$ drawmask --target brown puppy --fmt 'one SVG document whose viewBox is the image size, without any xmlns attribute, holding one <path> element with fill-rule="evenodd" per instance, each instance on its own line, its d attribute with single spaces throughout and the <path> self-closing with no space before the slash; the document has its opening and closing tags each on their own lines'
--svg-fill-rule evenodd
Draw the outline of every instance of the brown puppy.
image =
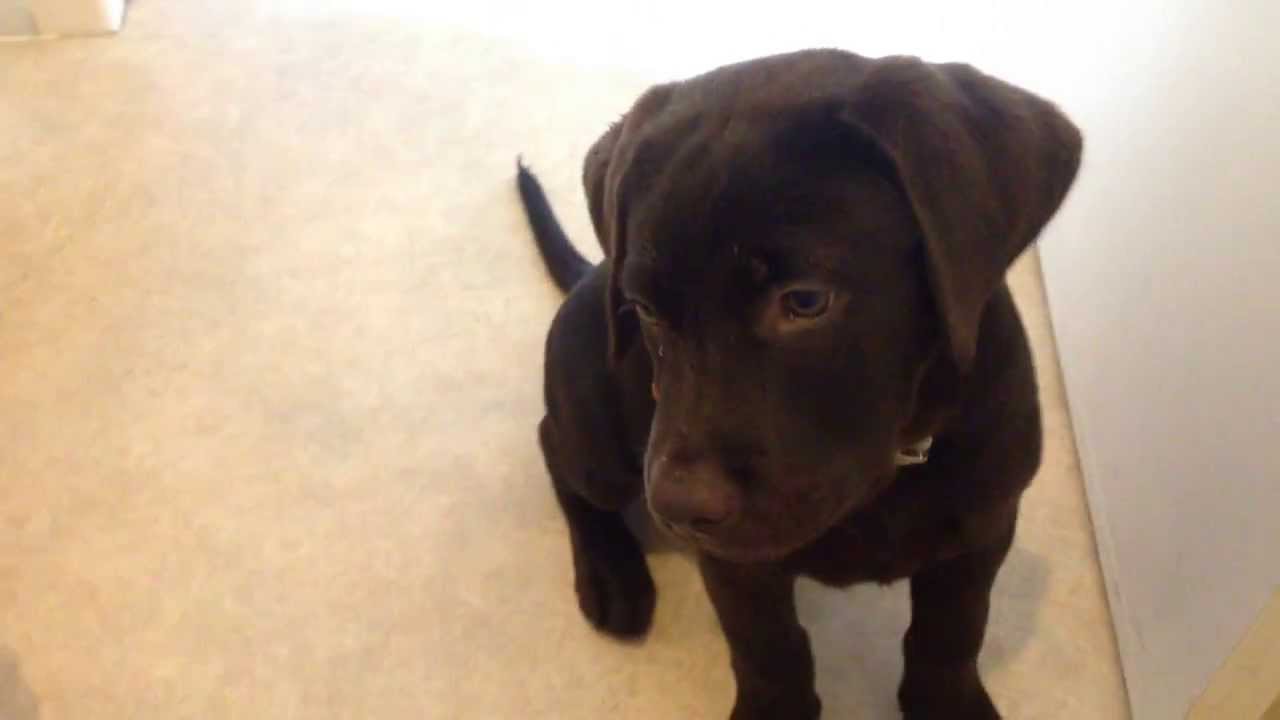
<svg viewBox="0 0 1280 720">
<path fill-rule="evenodd" d="M 872 60 L 839 51 L 807 51 L 728 66 L 687 81 L 652 88 L 590 150 L 583 173 L 591 216 L 608 259 L 594 269 L 570 247 L 533 177 L 521 168 L 519 186 L 540 247 L 556 280 L 571 293 L 552 324 L 546 352 L 546 415 L 540 426 L 541 446 L 570 530 L 580 607 L 596 627 L 619 636 L 641 635 L 651 619 L 655 592 L 641 549 L 619 513 L 642 493 L 658 522 L 696 547 L 704 579 L 730 646 L 738 691 L 732 719 L 813 719 L 820 715 L 808 639 L 797 618 L 792 586 L 800 574 L 834 585 L 910 578 L 912 611 L 899 699 L 906 718 L 998 718 L 976 670 L 994 578 L 1012 542 L 1019 498 L 1039 465 L 1041 434 L 1037 391 L 1027 342 L 1003 274 L 1055 212 L 1075 178 L 1081 151 L 1080 133 L 1052 104 L 964 65 L 934 65 L 903 57 Z"/>
</svg>

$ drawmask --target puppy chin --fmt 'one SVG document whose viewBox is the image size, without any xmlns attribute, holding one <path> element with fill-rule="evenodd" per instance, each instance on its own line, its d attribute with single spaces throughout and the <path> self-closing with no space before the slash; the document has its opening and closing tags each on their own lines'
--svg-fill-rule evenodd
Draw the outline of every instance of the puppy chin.
<svg viewBox="0 0 1280 720">
<path fill-rule="evenodd" d="M 763 564 L 781 561 L 821 538 L 850 515 L 872 504 L 893 482 L 896 476 L 894 469 L 871 475 L 872 480 L 861 482 L 857 490 L 844 497 L 821 503 L 828 511 L 821 516 L 805 518 L 806 522 L 796 524 L 794 516 L 785 532 L 751 531 L 741 527 L 722 533 L 704 533 L 679 528 L 662 521 L 654 514 L 656 525 L 669 535 L 698 551 L 725 561 L 742 564 Z"/>
<path fill-rule="evenodd" d="M 860 490 L 840 500 L 827 504 L 831 509 L 829 513 L 819 519 L 807 518 L 813 521 L 804 523 L 800 527 L 807 528 L 807 532 L 795 532 L 796 525 L 792 525 L 788 532 L 775 534 L 766 541 L 757 543 L 735 543 L 708 536 L 685 537 L 685 540 L 695 545 L 702 551 L 726 561 L 747 564 L 755 564 L 781 561 L 821 538 L 851 515 L 874 503 L 894 481 L 897 473 L 891 471 L 874 474 L 874 479 L 861 484 Z"/>
<path fill-rule="evenodd" d="M 805 543 L 799 543 L 793 546 L 756 546 L 722 545 L 709 541 L 692 540 L 699 551 L 725 561 L 740 564 L 765 564 L 780 561 L 802 547 Z"/>
<path fill-rule="evenodd" d="M 795 532 L 797 528 L 793 526 L 785 533 L 762 533 L 763 537 L 753 540 L 735 542 L 734 539 L 714 536 L 689 536 L 684 538 L 700 551 L 726 561 L 743 564 L 761 564 L 781 561 L 815 541 L 833 527 L 834 522 L 827 522 L 824 517 L 823 521 L 802 526 L 810 530 L 802 533 Z"/>
<path fill-rule="evenodd" d="M 654 519 L 656 527 L 665 534 L 693 550 L 729 562 L 744 564 L 756 564 L 773 562 L 783 559 L 809 541 L 799 541 L 788 544 L 781 544 L 765 542 L 741 542 L 731 538 L 703 533 L 674 526 L 652 515 Z"/>
</svg>

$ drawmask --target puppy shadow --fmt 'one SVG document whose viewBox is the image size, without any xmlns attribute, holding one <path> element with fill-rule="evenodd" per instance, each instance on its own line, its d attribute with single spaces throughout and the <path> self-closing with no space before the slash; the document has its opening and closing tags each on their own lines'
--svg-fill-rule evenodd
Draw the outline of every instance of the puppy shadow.
<svg viewBox="0 0 1280 720">
<path fill-rule="evenodd" d="M 993 593 L 988 634 L 982 658 L 984 668 L 997 669 L 1015 661 L 1030 643 L 1038 626 L 1052 570 L 1048 559 L 1024 547 L 1015 544 L 1002 568 Z"/>
<path fill-rule="evenodd" d="M 797 583 L 797 605 L 801 621 L 808 630 L 816 663 L 817 689 L 824 702 L 824 717 L 843 717 L 867 720 L 901 718 L 895 695 L 902 670 L 901 641 L 910 621 L 909 583 L 904 580 L 885 586 L 869 583 L 845 589 L 829 588 L 804 578 Z M 1039 623 L 1051 571 L 1049 559 L 1015 543 L 1001 569 L 992 596 L 990 619 L 980 661 L 983 673 L 993 673 L 1017 660 L 1031 642 Z M 697 564 L 692 550 L 656 525 L 643 502 L 637 502 L 624 513 L 625 520 L 649 556 L 675 556 L 681 563 Z"/>
<path fill-rule="evenodd" d="M 24 679 L 22 674 L 20 660 L 16 653 L 9 647 L 0 645 L 0 720 L 38 720 L 40 716 L 39 702 L 34 692 Z"/>
<path fill-rule="evenodd" d="M 885 587 L 868 583 L 845 589 L 833 589 L 802 579 L 797 586 L 797 602 L 802 619 L 808 627 L 836 630 L 825 634 L 835 645 L 841 633 L 852 633 L 853 637 L 885 650 L 879 657 L 891 659 L 900 665 L 900 640 L 910 621 L 909 584 L 904 580 Z M 1016 659 L 1026 647 L 1035 632 L 1051 572 L 1048 559 L 1015 542 L 1001 569 L 992 594 L 990 618 L 982 655 L 984 669 L 997 669 Z M 696 556 L 693 549 L 658 526 L 642 500 L 624 511 L 624 519 L 648 556 L 676 555 L 696 565 Z"/>
<path fill-rule="evenodd" d="M 798 584 L 797 602 L 802 622 L 808 628 L 816 660 L 818 690 L 826 708 L 826 716 L 871 719 L 900 717 L 895 694 L 902 670 L 901 641 L 910 621 L 909 583 L 903 580 L 887 586 L 866 584 L 843 590 L 827 588 L 807 580 Z M 1046 559 L 1015 545 L 1000 573 L 992 597 L 991 617 L 980 662 L 984 673 L 991 673 L 1015 661 L 1032 639 L 1047 589 L 1050 569 Z"/>
</svg>

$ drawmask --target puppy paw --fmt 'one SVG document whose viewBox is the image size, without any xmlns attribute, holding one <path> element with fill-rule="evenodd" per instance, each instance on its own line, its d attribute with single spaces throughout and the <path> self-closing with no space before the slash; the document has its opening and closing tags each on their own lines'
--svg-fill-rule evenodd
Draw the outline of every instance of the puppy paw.
<svg viewBox="0 0 1280 720">
<path fill-rule="evenodd" d="M 964 692 L 931 692 L 926 688 L 922 688 L 917 692 L 911 693 L 900 690 L 899 698 L 904 720 L 1002 720 L 1000 715 L 986 690 L 979 683 L 971 686 Z"/>
<path fill-rule="evenodd" d="M 902 712 L 904 720 L 1001 720 L 1001 716 L 989 698 L 984 698 L 984 702 L 975 702 L 966 707 L 941 708 L 937 707 Z"/>
<path fill-rule="evenodd" d="M 644 557 L 635 540 L 630 538 L 630 547 L 614 547 L 607 551 L 599 548 L 575 553 L 575 589 L 581 611 L 598 630 L 620 638 L 633 639 L 644 635 L 650 627 L 656 600 L 656 590 Z"/>
<path fill-rule="evenodd" d="M 822 704 L 815 692 L 808 691 L 786 696 L 774 696 L 767 699 L 763 699 L 740 693 L 729 720 L 818 720 L 822 713 Z"/>
</svg>

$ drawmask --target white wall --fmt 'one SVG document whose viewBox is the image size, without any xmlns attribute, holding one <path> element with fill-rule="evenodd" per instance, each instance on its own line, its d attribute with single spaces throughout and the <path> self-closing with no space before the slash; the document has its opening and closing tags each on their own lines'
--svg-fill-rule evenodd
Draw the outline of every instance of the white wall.
<svg viewBox="0 0 1280 720">
<path fill-rule="evenodd" d="M 1280 46 L 1273 35 L 1280 26 L 1280 4 L 1270 0 L 1228 2 L 1180 2 L 1150 21 L 1148 36 L 1094 51 L 1109 59 L 1106 71 L 1087 81 L 1098 95 L 1081 109 L 1088 142 L 1083 177 L 1042 254 L 1046 283 L 1136 719 L 1180 718 L 1280 584 L 1280 203 Z"/>
</svg>

